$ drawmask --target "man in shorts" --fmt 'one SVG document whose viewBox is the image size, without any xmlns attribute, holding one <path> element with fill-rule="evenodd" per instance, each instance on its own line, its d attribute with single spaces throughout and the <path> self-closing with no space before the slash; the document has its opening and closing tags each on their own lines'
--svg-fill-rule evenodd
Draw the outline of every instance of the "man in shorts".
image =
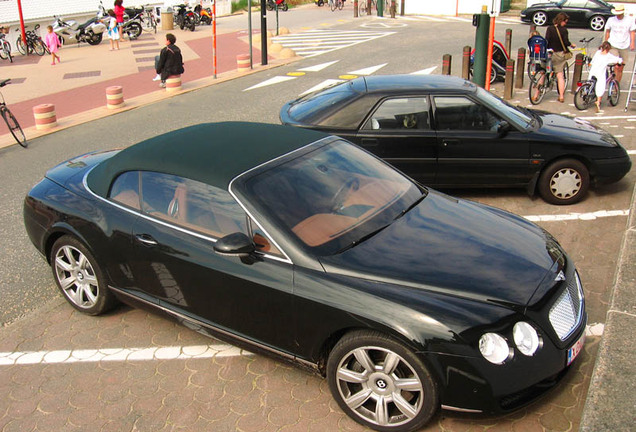
<svg viewBox="0 0 636 432">
<path fill-rule="evenodd" d="M 604 40 L 609 42 L 613 48 L 612 53 L 622 58 L 624 63 L 615 67 L 616 79 L 620 83 L 625 63 L 629 57 L 629 50 L 634 50 L 635 46 L 636 30 L 636 24 L 633 17 L 625 17 L 624 5 L 617 5 L 611 12 L 615 15 L 609 18 L 605 27 L 605 35 Z"/>
</svg>

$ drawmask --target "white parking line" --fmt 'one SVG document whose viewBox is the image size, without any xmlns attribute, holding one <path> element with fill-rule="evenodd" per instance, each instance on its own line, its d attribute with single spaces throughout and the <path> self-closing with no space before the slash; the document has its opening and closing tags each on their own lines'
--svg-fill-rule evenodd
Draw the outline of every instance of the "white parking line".
<svg viewBox="0 0 636 432">
<path fill-rule="evenodd" d="M 112 361 L 139 361 L 160 360 L 193 359 L 220 357 L 248 356 L 253 354 L 230 345 L 199 345 L 180 347 L 181 346 L 146 348 L 123 348 L 71 350 L 44 351 L 32 352 L 0 352 L 0 366 L 13 365 L 77 363 L 89 362 Z"/>
<path fill-rule="evenodd" d="M 629 215 L 629 210 L 620 210 L 608 211 L 603 210 L 599 211 L 586 213 L 574 213 L 551 215 L 536 215 L 522 216 L 525 218 L 533 222 L 544 222 L 576 220 L 585 220 L 583 221 L 595 220 L 599 218 L 612 217 L 625 217 Z"/>
<path fill-rule="evenodd" d="M 628 155 L 636 155 L 636 150 L 627 150 Z"/>
</svg>

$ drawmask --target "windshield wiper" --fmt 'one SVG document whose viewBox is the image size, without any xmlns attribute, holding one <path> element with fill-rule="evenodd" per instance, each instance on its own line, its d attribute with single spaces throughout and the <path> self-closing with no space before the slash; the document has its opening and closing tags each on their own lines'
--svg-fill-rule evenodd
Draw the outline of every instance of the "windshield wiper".
<svg viewBox="0 0 636 432">
<path fill-rule="evenodd" d="M 363 242 L 374 236 L 385 229 L 392 224 L 390 223 L 383 226 L 378 229 L 369 233 L 354 241 L 337 251 L 336 254 L 339 254 L 354 247 Z"/>
<path fill-rule="evenodd" d="M 410 206 L 403 210 L 394 217 L 394 221 L 402 217 L 411 210 L 419 204 L 427 195 L 427 193 L 423 193 L 418 199 L 413 202 Z"/>
</svg>

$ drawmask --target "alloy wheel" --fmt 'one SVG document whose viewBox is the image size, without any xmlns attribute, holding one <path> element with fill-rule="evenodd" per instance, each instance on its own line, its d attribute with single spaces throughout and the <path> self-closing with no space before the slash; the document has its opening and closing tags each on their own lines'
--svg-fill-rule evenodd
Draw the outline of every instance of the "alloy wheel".
<svg viewBox="0 0 636 432">
<path fill-rule="evenodd" d="M 95 306 L 98 299 L 100 288 L 93 266 L 84 254 L 76 248 L 69 245 L 60 248 L 56 253 L 54 265 L 56 278 L 62 290 L 69 300 L 75 305 L 83 309 L 88 309 Z"/>
</svg>

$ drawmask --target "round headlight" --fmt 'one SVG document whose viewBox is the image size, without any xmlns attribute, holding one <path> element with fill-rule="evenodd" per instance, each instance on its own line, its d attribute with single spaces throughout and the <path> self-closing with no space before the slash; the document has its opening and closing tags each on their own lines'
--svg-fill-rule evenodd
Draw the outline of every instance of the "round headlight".
<svg viewBox="0 0 636 432">
<path fill-rule="evenodd" d="M 540 345 L 540 339 L 535 329 L 528 322 L 519 322 L 514 325 L 513 332 L 514 342 L 521 353 L 527 356 L 531 356 L 535 354 Z"/>
<path fill-rule="evenodd" d="M 484 358 L 495 364 L 503 364 L 511 355 L 511 350 L 503 337 L 495 333 L 487 333 L 482 335 L 479 341 L 479 349 Z"/>
</svg>

